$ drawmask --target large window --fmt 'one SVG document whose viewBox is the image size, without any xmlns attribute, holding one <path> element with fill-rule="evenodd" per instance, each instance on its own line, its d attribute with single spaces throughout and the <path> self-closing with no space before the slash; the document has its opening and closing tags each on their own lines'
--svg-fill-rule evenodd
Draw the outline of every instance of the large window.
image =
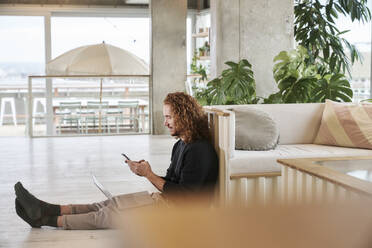
<svg viewBox="0 0 372 248">
<path fill-rule="evenodd" d="M 28 75 L 45 75 L 45 53 L 50 47 L 52 59 L 74 48 L 103 42 L 124 49 L 138 57 L 148 64 L 150 60 L 150 19 L 141 14 L 137 17 L 123 18 L 114 13 L 111 17 L 78 17 L 79 13 L 74 13 L 74 17 L 70 16 L 64 16 L 63 12 L 57 13 L 46 12 L 45 16 L 0 16 L 0 92 L 1 106 L 5 106 L 5 111 L 0 112 L 0 135 L 24 135 L 25 130 L 28 88 Z M 51 135 L 62 135 L 72 130 L 78 135 L 95 134 L 97 129 L 98 134 L 111 133 L 140 132 L 145 133 L 149 131 L 149 83 L 148 76 L 143 77 L 111 77 L 90 79 L 86 78 L 54 78 L 49 80 L 33 78 L 32 83 L 32 99 L 31 120 L 27 123 L 32 123 L 32 134 L 38 136 Z M 63 119 L 58 112 L 62 101 L 80 101 L 83 108 L 97 101 L 101 104 L 109 103 L 106 113 L 99 113 L 98 124 L 89 122 L 94 117 L 91 110 L 77 111 L 81 115 L 74 125 L 65 121 L 64 116 L 69 111 L 63 112 Z M 45 34 L 49 34 L 49 29 L 43 21 L 50 16 L 50 42 L 45 44 L 49 39 L 45 39 Z M 47 88 L 46 82 L 53 82 L 52 88 Z M 51 103 L 53 111 L 49 109 Z M 99 111 L 103 108 L 99 106 Z"/>
<path fill-rule="evenodd" d="M 371 98 L 370 93 L 371 82 L 370 78 L 371 66 L 371 22 L 366 23 L 356 22 L 351 22 L 350 17 L 345 17 L 340 15 L 338 20 L 336 24 L 340 31 L 346 30 L 350 30 L 349 32 L 345 33 L 342 37 L 346 38 L 349 42 L 355 45 L 358 49 L 363 57 L 362 62 L 357 62 L 353 65 L 351 75 L 351 84 L 354 94 L 353 101 L 358 102 L 364 99 Z M 372 4 L 370 0 L 368 4 L 371 10 Z"/>
</svg>

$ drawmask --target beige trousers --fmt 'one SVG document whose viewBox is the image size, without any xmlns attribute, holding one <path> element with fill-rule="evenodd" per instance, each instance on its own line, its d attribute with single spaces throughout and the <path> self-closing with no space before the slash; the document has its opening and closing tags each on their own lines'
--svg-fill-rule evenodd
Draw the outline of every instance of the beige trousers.
<svg viewBox="0 0 372 248">
<path fill-rule="evenodd" d="M 119 195 L 114 197 L 113 198 L 114 204 L 109 200 L 91 204 L 80 204 L 82 205 L 71 204 L 70 206 L 72 214 L 70 215 L 62 215 L 63 228 L 67 230 L 78 230 L 101 229 L 112 229 L 117 227 L 114 220 L 117 220 L 118 209 L 115 207 L 121 205 L 120 203 L 123 199 L 125 195 Z M 160 193 L 154 193 L 150 196 L 154 199 L 155 204 L 159 204 L 160 202 L 164 201 Z"/>
</svg>

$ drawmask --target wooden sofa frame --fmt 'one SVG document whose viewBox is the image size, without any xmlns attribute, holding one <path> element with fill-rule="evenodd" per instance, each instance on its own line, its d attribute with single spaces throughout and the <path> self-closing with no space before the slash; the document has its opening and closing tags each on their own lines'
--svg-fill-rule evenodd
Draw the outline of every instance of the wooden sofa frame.
<svg viewBox="0 0 372 248">
<path fill-rule="evenodd" d="M 205 107 L 204 109 L 208 115 L 209 122 L 209 126 L 212 136 L 212 142 L 219 158 L 219 179 L 217 192 L 220 205 L 238 204 L 239 205 L 248 205 L 260 203 L 266 203 L 273 200 L 279 199 L 281 189 L 280 184 L 281 172 L 275 172 L 249 173 L 231 174 L 229 166 L 230 154 L 231 144 L 230 134 L 231 126 L 235 120 L 233 112 L 226 110 L 222 110 L 211 107 Z"/>
</svg>

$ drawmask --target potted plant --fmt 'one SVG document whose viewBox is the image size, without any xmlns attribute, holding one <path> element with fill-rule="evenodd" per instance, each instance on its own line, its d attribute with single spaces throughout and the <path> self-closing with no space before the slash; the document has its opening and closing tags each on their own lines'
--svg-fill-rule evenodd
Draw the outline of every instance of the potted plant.
<svg viewBox="0 0 372 248">
<path fill-rule="evenodd" d="M 201 64 L 198 65 L 197 61 L 199 58 L 196 51 L 194 51 L 194 56 L 193 54 L 192 62 L 190 66 L 190 72 L 193 74 L 199 74 L 200 76 L 200 77 L 196 79 L 200 84 L 200 82 L 204 82 L 207 78 L 207 68 Z"/>
<path fill-rule="evenodd" d="M 206 42 L 205 40 L 204 46 L 205 50 L 205 54 L 206 56 L 210 56 L 210 45 L 207 40 Z"/>
<path fill-rule="evenodd" d="M 229 68 L 225 69 L 220 76 L 210 81 L 205 88 L 200 89 L 196 90 L 195 95 L 196 99 L 203 105 L 215 105 L 238 104 L 248 104 L 257 103 L 259 99 L 256 96 L 256 90 L 254 77 L 252 69 L 252 65 L 244 58 L 237 63 L 230 61 L 225 63 Z"/>
<path fill-rule="evenodd" d="M 338 101 L 350 102 L 352 99 L 353 93 L 350 87 L 350 84 L 345 75 L 338 72 L 331 72 L 328 67 L 324 67 L 324 64 L 314 62 L 313 64 L 309 65 L 306 63 L 309 58 L 306 48 L 298 46 L 296 50 L 280 52 L 274 59 L 275 64 L 273 70 L 274 74 L 274 78 L 278 85 L 279 91 L 265 99 L 264 98 L 264 103 L 300 103 L 323 102 L 327 99 Z M 323 68 L 321 73 L 319 72 L 319 68 Z"/>
<path fill-rule="evenodd" d="M 203 47 L 205 46 L 201 47 L 197 50 L 199 50 L 199 56 L 201 57 L 205 56 L 205 47 Z"/>
</svg>

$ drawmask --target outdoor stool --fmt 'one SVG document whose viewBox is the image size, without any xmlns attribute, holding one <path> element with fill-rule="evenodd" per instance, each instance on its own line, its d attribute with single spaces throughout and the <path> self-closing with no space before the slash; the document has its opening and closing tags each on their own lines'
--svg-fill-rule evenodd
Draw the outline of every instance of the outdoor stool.
<svg viewBox="0 0 372 248">
<path fill-rule="evenodd" d="M 2 127 L 5 114 L 5 104 L 8 103 L 10 104 L 12 117 L 14 125 L 17 126 L 16 114 L 15 101 L 14 97 L 3 97 L 1 100 L 1 104 L 0 121 L 0 127 L 1 125 Z"/>
<path fill-rule="evenodd" d="M 32 119 L 32 123 L 34 127 L 36 120 L 36 118 L 40 118 L 40 119 L 45 117 L 46 111 L 46 99 L 44 98 L 34 98 L 33 101 L 33 106 Z M 38 112 L 37 110 L 38 104 L 39 102 L 43 108 L 43 110 L 42 112 Z"/>
</svg>

